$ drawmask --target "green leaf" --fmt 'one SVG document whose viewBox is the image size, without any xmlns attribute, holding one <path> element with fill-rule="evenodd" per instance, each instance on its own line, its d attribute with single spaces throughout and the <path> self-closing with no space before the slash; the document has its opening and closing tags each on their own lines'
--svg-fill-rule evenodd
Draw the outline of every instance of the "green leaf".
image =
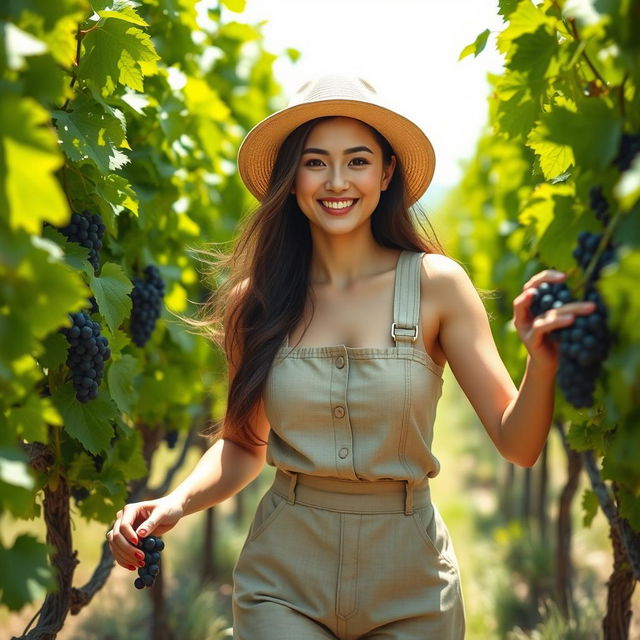
<svg viewBox="0 0 640 640">
<path fill-rule="evenodd" d="M 121 119 L 108 113 L 95 101 L 81 96 L 74 104 L 74 109 L 70 112 L 58 110 L 52 112 L 52 117 L 55 121 L 64 152 L 74 162 L 80 163 L 88 159 L 95 164 L 101 172 L 106 173 L 122 167 L 129 162 L 129 158 L 118 149 L 118 147 L 129 148 L 126 138 L 126 131 Z"/>
<path fill-rule="evenodd" d="M 118 10 L 101 10 L 96 13 L 103 19 L 111 18 L 120 20 L 141 26 L 149 26 L 147 22 L 140 17 L 131 6 L 125 6 Z"/>
<path fill-rule="evenodd" d="M 602 171 L 608 167 L 616 155 L 621 131 L 621 123 L 613 109 L 608 106 L 601 99 L 580 99 L 575 106 L 575 110 L 557 106 L 542 117 L 539 124 L 530 137 L 529 144 L 540 157 L 540 162 L 547 179 L 553 177 L 566 170 L 570 164 L 577 164 L 582 170 L 591 169 L 595 171 Z"/>
<path fill-rule="evenodd" d="M 118 407 L 123 412 L 132 415 L 138 399 L 138 394 L 133 384 L 134 377 L 141 371 L 140 362 L 133 356 L 129 354 L 124 354 L 121 358 L 112 363 L 109 368 L 107 377 L 108 381 L 110 394 Z"/>
<path fill-rule="evenodd" d="M 44 243 L 35 236 L 31 238 L 32 246 L 24 250 L 22 261 L 15 270 L 9 271 L 11 285 L 5 289 L 5 301 L 10 307 L 11 311 L 31 332 L 36 338 L 41 338 L 65 325 L 71 326 L 67 313 L 84 308 L 89 292 L 80 275 L 63 262 L 59 247 L 52 242 Z"/>
<path fill-rule="evenodd" d="M 476 58 L 484 49 L 486 45 L 488 37 L 490 33 L 490 29 L 486 29 L 479 34 L 476 38 L 474 42 L 464 47 L 459 56 L 458 60 L 461 60 L 472 53 L 473 53 Z"/>
<path fill-rule="evenodd" d="M 133 288 L 133 284 L 126 275 L 122 267 L 116 263 L 107 262 L 101 267 L 100 277 L 90 276 L 90 287 L 96 299 L 101 313 L 112 331 L 116 330 L 125 318 L 130 315 L 132 304 L 129 294 Z"/>
<path fill-rule="evenodd" d="M 299 60 L 301 53 L 299 50 L 290 47 L 285 49 L 285 53 L 289 58 L 292 62 L 296 62 Z"/>
<path fill-rule="evenodd" d="M 535 6 L 531 0 L 521 0 L 513 11 L 513 3 L 506 3 L 500 5 L 500 9 L 506 11 L 502 15 L 506 15 L 508 10 L 509 26 L 498 35 L 497 40 L 497 47 L 500 52 L 508 55 L 512 50 L 513 41 L 524 34 L 530 34 L 535 32 L 541 27 L 554 27 L 554 21 L 543 12 L 539 7 Z"/>
<path fill-rule="evenodd" d="M 111 422 L 117 414 L 117 407 L 101 390 L 95 399 L 82 403 L 77 400 L 71 383 L 67 383 L 51 396 L 54 404 L 62 416 L 65 430 L 82 444 L 86 450 L 94 454 L 108 449 L 113 433 Z"/>
<path fill-rule="evenodd" d="M 118 84 L 127 86 L 136 91 L 144 92 L 143 75 L 157 72 L 156 61 L 160 59 L 148 34 L 143 31 L 120 20 L 106 20 L 100 28 L 88 33 L 83 40 L 84 51 L 77 74 L 90 85 L 98 95 L 108 96 L 114 93 Z"/>
<path fill-rule="evenodd" d="M 589 489 L 584 489 L 582 497 L 583 518 L 582 522 L 584 527 L 589 528 L 598 512 L 599 506 L 599 502 L 596 493 Z"/>
<path fill-rule="evenodd" d="M 50 125 L 49 113 L 34 100 L 0 92 L 0 218 L 7 216 L 12 229 L 22 228 L 31 233 L 39 233 L 44 220 L 57 225 L 63 223 L 69 216 L 67 203 L 62 190 L 53 173 L 63 165 L 63 157 L 57 149 L 56 137 Z"/>
<path fill-rule="evenodd" d="M 221 0 L 222 4 L 231 11 L 238 13 L 242 13 L 245 9 L 246 4 L 246 0 Z"/>
<path fill-rule="evenodd" d="M 99 181 L 96 185 L 96 192 L 104 202 L 110 206 L 114 214 L 119 214 L 123 207 L 127 209 L 138 216 L 138 196 L 127 179 L 116 174 L 100 175 Z"/>
<path fill-rule="evenodd" d="M 45 443 L 48 442 L 48 431 L 47 424 L 62 425 L 62 420 L 58 412 L 52 405 L 49 398 L 44 398 L 34 395 L 30 395 L 23 406 L 10 409 L 8 417 L 9 424 L 16 434 L 21 437 L 30 442 L 37 441 Z"/>
<path fill-rule="evenodd" d="M 517 7 L 520 0 L 498 0 L 499 8 L 498 13 L 503 16 L 503 20 L 505 20 L 514 12 Z"/>
<path fill-rule="evenodd" d="M 512 72 L 497 79 L 495 85 L 495 96 L 499 101 L 497 106 L 495 119 L 499 127 L 500 133 L 505 134 L 511 139 L 520 140 L 529 133 L 538 115 L 538 104 L 533 98 L 532 88 L 525 73 Z"/>
<path fill-rule="evenodd" d="M 52 570 L 48 562 L 49 547 L 30 535 L 24 534 L 18 536 L 11 548 L 6 548 L 0 542 L 0 599 L 10 610 L 17 611 L 27 604 L 43 597 L 54 585 Z"/>
<path fill-rule="evenodd" d="M 624 487 L 620 487 L 618 492 L 619 508 L 619 513 L 621 517 L 627 519 L 632 528 L 636 531 L 640 531 L 640 497 L 637 492 L 630 491 Z"/>
<path fill-rule="evenodd" d="M 38 356 L 38 361 L 42 367 L 49 369 L 54 369 L 64 364 L 66 360 L 69 344 L 64 335 L 58 332 L 51 332 L 43 341 L 44 353 Z"/>
<path fill-rule="evenodd" d="M 583 451 L 588 449 L 592 449 L 597 452 L 601 452 L 604 446 L 603 433 L 597 426 L 591 425 L 586 422 L 577 422 L 572 422 L 567 434 L 567 440 L 571 448 L 577 451 Z"/>
<path fill-rule="evenodd" d="M 509 69 L 526 73 L 529 79 L 530 84 L 540 91 L 546 83 L 545 77 L 557 75 L 558 63 L 554 60 L 557 49 L 557 35 L 546 26 L 541 26 L 534 32 L 521 35 L 512 43 L 513 47 L 508 64 Z"/>
</svg>

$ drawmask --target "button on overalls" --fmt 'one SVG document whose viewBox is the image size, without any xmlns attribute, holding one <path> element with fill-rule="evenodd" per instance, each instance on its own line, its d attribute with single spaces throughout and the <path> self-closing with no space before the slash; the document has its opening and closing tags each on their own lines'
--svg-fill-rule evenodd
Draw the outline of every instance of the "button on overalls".
<svg viewBox="0 0 640 640">
<path fill-rule="evenodd" d="M 234 640 L 462 640 L 465 630 L 465 615 L 457 560 L 446 524 L 430 497 L 429 479 L 439 474 L 440 464 L 431 451 L 437 402 L 442 394 L 442 368 L 425 352 L 414 347 L 419 321 L 421 253 L 402 251 L 396 268 L 392 333 L 396 347 L 383 348 L 319 347 L 290 347 L 287 338 L 277 354 L 267 380 L 263 402 L 271 428 L 268 439 L 267 463 L 277 468 L 274 481 L 260 501 L 233 571 L 233 600 Z"/>
</svg>

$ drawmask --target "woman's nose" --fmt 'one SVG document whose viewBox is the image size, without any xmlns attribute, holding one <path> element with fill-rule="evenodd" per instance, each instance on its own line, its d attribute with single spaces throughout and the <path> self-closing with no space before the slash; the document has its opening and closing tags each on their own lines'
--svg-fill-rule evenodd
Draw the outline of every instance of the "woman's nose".
<svg viewBox="0 0 640 640">
<path fill-rule="evenodd" d="M 336 191 L 343 191 L 348 188 L 348 184 L 341 171 L 340 168 L 335 168 L 331 172 L 326 184 L 326 188 Z"/>
</svg>

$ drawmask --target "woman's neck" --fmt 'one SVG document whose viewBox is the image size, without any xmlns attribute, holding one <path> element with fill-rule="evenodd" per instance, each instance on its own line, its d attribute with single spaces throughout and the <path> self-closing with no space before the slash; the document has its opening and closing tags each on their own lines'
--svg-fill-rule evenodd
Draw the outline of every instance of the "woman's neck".
<svg viewBox="0 0 640 640">
<path fill-rule="evenodd" d="M 341 235 L 329 235 L 322 233 L 315 233 L 312 228 L 312 255 L 310 267 L 309 281 L 313 285 L 328 285 L 340 288 L 347 288 L 355 281 L 361 278 L 375 275 L 395 268 L 399 251 L 380 246 L 374 239 L 369 228 L 366 233 L 356 233 Z"/>
</svg>

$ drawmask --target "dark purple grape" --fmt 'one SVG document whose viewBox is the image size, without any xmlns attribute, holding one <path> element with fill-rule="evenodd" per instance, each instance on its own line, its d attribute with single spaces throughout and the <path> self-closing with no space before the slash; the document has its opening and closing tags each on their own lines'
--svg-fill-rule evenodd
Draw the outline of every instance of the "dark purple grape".
<svg viewBox="0 0 640 640">
<path fill-rule="evenodd" d="M 76 394 L 76 398 L 81 402 L 86 402 L 97 397 L 97 390 L 102 378 L 104 369 L 104 361 L 110 358 L 110 350 L 104 345 L 109 343 L 106 337 L 100 335 L 100 323 L 92 321 L 87 311 L 80 311 L 69 315 L 73 324 L 70 328 L 64 327 L 59 331 L 66 337 L 69 344 L 66 363 L 71 371 L 71 378 Z"/>
<path fill-rule="evenodd" d="M 160 537 L 154 536 L 150 536 L 139 540 L 137 547 L 144 551 L 145 558 L 145 562 L 144 566 L 138 569 L 138 577 L 134 583 L 137 588 L 149 587 L 153 586 L 155 579 L 160 572 L 161 566 L 161 552 L 164 547 L 164 543 Z"/>
<path fill-rule="evenodd" d="M 102 240 L 105 231 L 105 227 L 99 215 L 85 210 L 81 213 L 74 212 L 68 225 L 58 229 L 69 241 L 77 243 L 89 249 L 89 254 L 88 258 L 94 269 L 94 272 L 98 270 L 100 262 L 99 257 L 99 251 L 102 246 Z"/>
<path fill-rule="evenodd" d="M 142 347 L 148 342 L 155 328 L 157 320 L 161 313 L 164 293 L 164 283 L 160 275 L 158 268 L 153 265 L 148 265 L 144 270 L 144 279 L 138 278 L 133 278 L 134 287 L 130 294 L 132 301 L 132 310 L 130 328 L 133 340 L 137 346 Z"/>
<path fill-rule="evenodd" d="M 621 173 L 629 169 L 635 157 L 640 151 L 640 134 L 623 133 L 621 137 L 620 146 L 616 157 L 613 161 L 613 164 L 618 168 Z"/>
</svg>

